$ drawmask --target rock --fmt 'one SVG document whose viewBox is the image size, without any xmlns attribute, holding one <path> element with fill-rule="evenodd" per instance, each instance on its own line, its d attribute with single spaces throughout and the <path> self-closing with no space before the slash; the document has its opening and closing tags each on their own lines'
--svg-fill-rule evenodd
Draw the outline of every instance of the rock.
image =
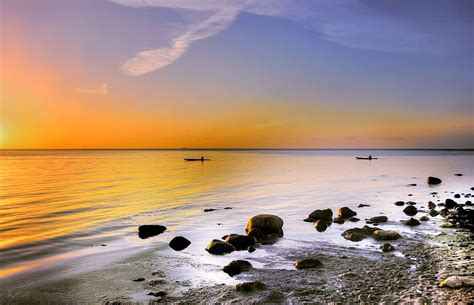
<svg viewBox="0 0 474 305">
<path fill-rule="evenodd" d="M 238 275 L 239 274 L 246 271 L 249 271 L 252 267 L 251 263 L 245 260 L 234 260 L 224 267 L 223 268 L 222 270 L 230 276 Z"/>
<path fill-rule="evenodd" d="M 373 237 L 377 240 L 395 240 L 401 238 L 400 234 L 398 232 L 389 230 L 377 230 L 373 233 Z"/>
<path fill-rule="evenodd" d="M 463 176 L 463 174 L 459 173 L 457 173 L 453 175 L 457 176 Z"/>
<path fill-rule="evenodd" d="M 236 290 L 240 292 L 251 292 L 258 291 L 266 289 L 266 288 L 265 284 L 259 281 L 251 281 L 253 282 L 248 282 L 240 283 L 236 285 Z"/>
<path fill-rule="evenodd" d="M 218 210 L 219 209 L 211 208 L 207 208 L 202 211 L 206 212 L 209 212 Z"/>
<path fill-rule="evenodd" d="M 409 187 L 417 186 L 417 184 L 413 183 L 411 184 L 406 185 Z"/>
<path fill-rule="evenodd" d="M 187 248 L 191 243 L 189 240 L 181 236 L 176 236 L 178 237 L 174 237 L 170 242 L 169 245 L 173 250 L 177 251 L 181 251 Z"/>
<path fill-rule="evenodd" d="M 383 223 L 388 221 L 388 217 L 386 216 L 377 216 L 369 218 L 366 222 L 370 224 L 375 223 Z"/>
<path fill-rule="evenodd" d="M 418 219 L 421 221 L 428 221 L 429 219 L 429 217 L 425 215 L 422 216 Z"/>
<path fill-rule="evenodd" d="M 299 270 L 304 269 L 317 268 L 323 265 L 320 260 L 311 258 L 307 259 L 304 259 L 298 260 L 294 262 L 294 266 Z"/>
<path fill-rule="evenodd" d="M 436 204 L 431 201 L 429 201 L 428 203 L 428 207 L 431 211 L 432 210 L 436 208 Z"/>
<path fill-rule="evenodd" d="M 442 183 L 442 180 L 439 178 L 430 176 L 430 177 L 427 178 L 427 183 L 430 185 L 437 185 Z"/>
<path fill-rule="evenodd" d="M 443 228 L 451 228 L 455 225 L 452 223 L 447 221 L 443 221 L 440 223 L 440 227 Z"/>
<path fill-rule="evenodd" d="M 406 204 L 408 205 L 412 205 L 410 206 L 416 205 L 416 202 L 412 201 L 407 201 Z"/>
<path fill-rule="evenodd" d="M 314 224 L 314 226 L 318 232 L 324 232 L 327 228 L 328 227 L 326 222 L 323 220 L 317 220 Z"/>
<path fill-rule="evenodd" d="M 444 280 L 438 285 L 441 287 L 458 288 L 465 287 L 474 287 L 474 279 L 473 277 L 463 276 L 451 276 Z"/>
<path fill-rule="evenodd" d="M 162 233 L 167 229 L 165 226 L 159 225 L 140 225 L 138 229 L 139 232 L 138 233 L 139 238 L 144 239 L 161 234 Z"/>
<path fill-rule="evenodd" d="M 359 203 L 358 208 L 369 207 L 371 206 L 368 204 L 360 204 Z"/>
<path fill-rule="evenodd" d="M 259 241 L 265 238 L 265 234 L 259 229 L 257 228 L 253 228 L 255 229 L 251 229 L 247 234 L 247 236 L 253 237 Z"/>
<path fill-rule="evenodd" d="M 317 209 L 310 214 L 307 219 L 306 219 L 303 221 L 310 222 L 314 222 L 318 220 L 326 220 L 330 221 L 332 219 L 333 213 L 331 209 L 322 209 L 324 210 Z"/>
<path fill-rule="evenodd" d="M 343 218 L 337 217 L 333 219 L 333 222 L 337 224 L 343 224 L 345 222 Z"/>
<path fill-rule="evenodd" d="M 250 236 L 235 234 L 230 234 L 223 240 L 226 242 L 232 245 L 238 251 L 243 250 L 247 250 L 250 246 L 254 246 L 255 245 L 257 241 L 254 237 Z"/>
<path fill-rule="evenodd" d="M 429 214 L 431 217 L 435 217 L 440 214 L 439 213 L 437 210 L 433 209 L 429 212 Z"/>
<path fill-rule="evenodd" d="M 406 203 L 403 201 L 396 201 L 394 204 L 397 206 L 402 206 Z"/>
<path fill-rule="evenodd" d="M 466 201 L 465 204 L 466 205 L 470 206 L 471 204 L 472 206 L 472 202 L 470 201 Z"/>
<path fill-rule="evenodd" d="M 338 216 L 342 218 L 349 218 L 357 215 L 358 214 L 349 208 L 347 207 L 343 207 L 338 209 Z"/>
<path fill-rule="evenodd" d="M 252 253 L 256 251 L 256 248 L 252 246 L 248 247 L 247 251 L 250 253 Z"/>
<path fill-rule="evenodd" d="M 273 215 L 265 214 L 261 214 L 251 218 L 247 223 L 246 227 L 246 231 L 247 235 L 253 229 L 257 228 L 261 230 L 265 235 L 273 234 L 277 234 L 279 236 L 283 236 L 283 232 L 282 228 L 284 223 L 280 217 Z"/>
<path fill-rule="evenodd" d="M 366 238 L 366 237 L 371 234 L 366 230 L 358 228 L 352 228 L 354 229 L 349 229 L 343 232 L 341 235 L 342 236 L 346 239 L 351 241 L 356 242 L 360 241 Z"/>
<path fill-rule="evenodd" d="M 394 250 L 395 249 L 391 244 L 387 243 L 383 244 L 380 248 L 381 248 L 383 252 L 389 252 Z"/>
<path fill-rule="evenodd" d="M 416 207 L 412 206 L 407 206 L 403 211 L 406 215 L 411 216 L 412 216 L 416 215 L 418 211 Z"/>
<path fill-rule="evenodd" d="M 460 194 L 456 194 L 455 193 L 454 198 L 459 198 L 462 196 Z"/>
<path fill-rule="evenodd" d="M 360 221 L 360 219 L 356 217 L 351 217 L 347 219 L 347 221 L 356 222 Z"/>
<path fill-rule="evenodd" d="M 138 278 L 133 280 L 135 282 L 140 282 L 145 281 L 145 278 Z"/>
<path fill-rule="evenodd" d="M 420 225 L 420 222 L 417 220 L 413 218 L 411 218 L 408 220 L 403 221 L 404 224 L 410 226 L 416 226 Z"/>
<path fill-rule="evenodd" d="M 457 202 L 453 200 L 448 198 L 448 199 L 445 200 L 444 205 L 447 210 L 448 208 L 448 210 L 453 208 L 457 206 L 458 204 Z"/>
<path fill-rule="evenodd" d="M 205 249 L 205 250 L 211 254 L 218 255 L 223 255 L 235 251 L 235 247 L 230 244 L 224 241 L 218 240 L 219 239 L 214 239 L 209 243 Z"/>
<path fill-rule="evenodd" d="M 441 217 L 446 217 L 448 214 L 448 210 L 446 209 L 442 209 L 439 211 L 439 215 L 443 216 Z"/>
<path fill-rule="evenodd" d="M 165 296 L 168 294 L 164 291 L 161 291 L 157 292 L 152 292 L 148 293 L 148 295 L 156 297 L 160 297 L 160 298 Z"/>
<path fill-rule="evenodd" d="M 224 208 L 225 210 L 234 209 L 232 207 L 226 207 Z"/>
</svg>

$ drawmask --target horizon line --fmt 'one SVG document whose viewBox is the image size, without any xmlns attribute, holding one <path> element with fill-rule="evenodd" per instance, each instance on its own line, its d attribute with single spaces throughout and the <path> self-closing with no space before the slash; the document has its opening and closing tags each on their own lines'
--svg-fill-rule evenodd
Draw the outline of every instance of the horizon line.
<svg viewBox="0 0 474 305">
<path fill-rule="evenodd" d="M 110 151 L 115 150 L 119 151 L 144 150 L 154 150 L 183 151 L 187 150 L 192 151 L 203 151 L 207 150 L 212 151 L 231 151 L 229 150 L 240 151 L 274 150 L 275 151 L 279 150 L 296 151 L 306 151 L 329 150 L 364 150 L 368 151 L 373 150 L 423 150 L 450 151 L 474 151 L 474 148 L 353 148 L 290 148 L 292 147 L 284 148 L 264 148 L 266 147 L 258 148 L 214 148 L 210 147 L 196 148 L 191 148 L 184 147 L 180 148 L 0 148 L 0 151 L 37 151 L 41 150 L 60 151 L 84 151 L 91 150 L 89 151 L 108 150 Z"/>
</svg>

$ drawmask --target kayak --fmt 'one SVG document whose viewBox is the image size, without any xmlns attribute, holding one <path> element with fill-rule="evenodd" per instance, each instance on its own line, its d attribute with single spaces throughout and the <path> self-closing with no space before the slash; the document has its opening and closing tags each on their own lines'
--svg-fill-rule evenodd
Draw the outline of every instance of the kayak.
<svg viewBox="0 0 474 305">
<path fill-rule="evenodd" d="M 370 158 L 366 157 L 356 157 L 356 159 L 361 160 L 375 160 L 379 158 L 373 158 L 375 157 Z"/>
<path fill-rule="evenodd" d="M 210 159 L 193 158 L 186 158 L 183 160 L 188 161 L 210 161 Z"/>
</svg>

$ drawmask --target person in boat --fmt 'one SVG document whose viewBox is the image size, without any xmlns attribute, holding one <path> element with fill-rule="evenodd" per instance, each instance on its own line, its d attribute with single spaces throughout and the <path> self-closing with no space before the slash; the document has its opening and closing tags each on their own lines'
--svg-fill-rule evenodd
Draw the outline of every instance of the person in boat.
<svg viewBox="0 0 474 305">
<path fill-rule="evenodd" d="M 370 160 L 372 160 L 372 156 L 370 154 L 368 158 Z"/>
</svg>

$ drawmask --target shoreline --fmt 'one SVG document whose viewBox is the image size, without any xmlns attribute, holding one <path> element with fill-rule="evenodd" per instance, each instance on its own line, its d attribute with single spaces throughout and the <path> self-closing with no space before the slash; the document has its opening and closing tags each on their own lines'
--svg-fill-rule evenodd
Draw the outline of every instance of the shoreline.
<svg viewBox="0 0 474 305">
<path fill-rule="evenodd" d="M 250 253 L 241 254 L 242 258 L 251 260 L 255 268 L 231 278 L 221 271 L 215 264 L 189 265 L 189 261 L 183 256 L 161 255 L 159 249 L 154 248 L 95 270 L 35 286 L 24 285 L 23 289 L 8 292 L 0 297 L 0 302 L 11 304 L 38 303 L 85 303 L 124 304 L 164 302 L 169 303 L 321 303 L 335 302 L 340 303 L 410 302 L 419 303 L 445 303 L 449 302 L 468 303 L 474 300 L 473 286 L 453 289 L 439 287 L 439 283 L 451 275 L 467 276 L 474 273 L 474 267 L 470 253 L 473 249 L 471 232 L 467 229 L 442 229 L 435 235 L 419 232 L 409 235 L 403 234 L 402 239 L 394 243 L 397 251 L 386 253 L 372 249 L 340 246 L 329 243 L 298 242 L 295 248 L 279 247 L 279 243 L 261 246 L 273 259 L 255 257 Z M 214 275 L 218 274 L 221 278 L 207 281 L 180 278 L 180 273 L 186 273 L 189 268 L 212 270 Z M 293 261 L 303 258 L 317 258 L 323 263 L 321 268 L 298 270 L 293 266 Z M 263 283 L 265 287 L 248 292 L 236 291 L 236 284 L 255 281 Z"/>
</svg>

